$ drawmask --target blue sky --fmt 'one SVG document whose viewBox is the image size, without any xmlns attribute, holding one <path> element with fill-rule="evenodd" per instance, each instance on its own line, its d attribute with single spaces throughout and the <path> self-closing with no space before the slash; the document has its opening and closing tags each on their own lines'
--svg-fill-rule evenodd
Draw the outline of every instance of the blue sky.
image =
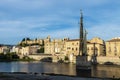
<svg viewBox="0 0 120 80">
<path fill-rule="evenodd" d="M 33 39 L 36 38 L 46 38 L 49 34 L 53 39 L 57 38 L 58 39 L 66 37 L 68 37 L 71 39 L 75 39 L 79 37 L 79 27 L 80 9 L 84 10 L 83 11 L 84 19 L 84 26 L 86 29 L 88 33 L 88 39 L 91 39 L 96 36 L 102 38 L 100 39 L 108 40 L 115 37 L 119 37 L 120 35 L 120 0 L 0 0 L 0 43 L 9 44 L 16 44 L 20 41 L 25 37 L 29 37 Z"/>
</svg>

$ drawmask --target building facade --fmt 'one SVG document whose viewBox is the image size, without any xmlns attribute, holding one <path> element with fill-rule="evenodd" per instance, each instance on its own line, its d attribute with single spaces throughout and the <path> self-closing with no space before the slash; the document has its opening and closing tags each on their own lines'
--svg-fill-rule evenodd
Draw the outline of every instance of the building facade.
<svg viewBox="0 0 120 80">
<path fill-rule="evenodd" d="M 97 54 L 97 56 L 105 56 L 106 55 L 105 46 L 105 41 L 98 37 L 94 37 L 96 38 L 92 38 L 91 41 L 90 39 L 87 47 L 87 51 L 90 56 L 94 54 L 92 53 Z"/>
<path fill-rule="evenodd" d="M 79 39 L 76 39 L 70 40 L 67 38 L 65 39 L 49 41 L 45 43 L 45 53 L 48 54 L 55 54 L 60 53 L 68 56 L 72 55 L 77 56 L 79 53 L 79 43 L 80 43 Z M 98 55 L 96 56 L 101 56 L 105 55 L 105 45 L 103 40 L 99 38 L 95 37 L 97 38 L 90 39 L 92 40 L 87 41 L 87 55 L 92 56 L 93 54 L 94 53 Z"/>
<path fill-rule="evenodd" d="M 37 54 L 37 50 L 41 48 L 40 46 L 28 46 L 24 47 L 18 46 L 14 46 L 11 50 L 11 52 L 13 52 L 17 53 L 20 57 L 27 56 L 33 54 Z"/>
<path fill-rule="evenodd" d="M 77 56 L 79 53 L 79 39 L 73 39 L 75 40 L 70 40 L 66 41 L 65 46 L 66 44 L 66 49 L 64 50 L 66 50 L 65 54 L 68 55 L 73 55 Z"/>
<path fill-rule="evenodd" d="M 57 54 L 62 54 L 60 53 L 64 54 L 66 50 L 65 49 L 65 45 L 66 47 L 65 43 L 68 39 L 69 38 L 61 39 L 55 39 L 51 41 L 50 37 L 46 39 L 49 39 L 46 41 L 44 41 L 45 54 L 54 54 L 52 55 Z"/>
<path fill-rule="evenodd" d="M 106 41 L 106 56 L 119 56 L 120 58 L 120 38 L 118 37 L 119 38 L 114 38 L 110 40 Z"/>
<path fill-rule="evenodd" d="M 105 55 L 105 45 L 103 40 L 99 38 L 96 37 L 88 41 L 87 42 L 87 54 L 88 56 L 92 56 L 94 53 L 98 55 L 96 56 L 101 56 Z M 71 54 L 72 54 L 76 56 L 78 55 L 79 51 L 79 43 L 80 43 L 79 39 L 75 39 L 73 40 L 68 40 L 66 43 L 66 54 L 70 55 Z"/>
<path fill-rule="evenodd" d="M 31 45 L 43 45 L 44 44 L 44 40 L 42 39 L 36 39 L 38 38 L 31 40 L 33 39 L 25 38 L 20 42 L 19 41 L 18 45 L 28 45 L 26 46 Z"/>
<path fill-rule="evenodd" d="M 10 47 L 8 46 L 0 46 L 0 53 L 4 53 L 5 54 L 10 52 Z"/>
</svg>

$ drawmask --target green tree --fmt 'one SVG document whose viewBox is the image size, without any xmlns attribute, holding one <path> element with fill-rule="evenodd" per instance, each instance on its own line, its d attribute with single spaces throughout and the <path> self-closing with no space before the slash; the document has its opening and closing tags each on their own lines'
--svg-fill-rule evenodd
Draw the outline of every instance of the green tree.
<svg viewBox="0 0 120 80">
<path fill-rule="evenodd" d="M 64 60 L 67 61 L 69 60 L 68 56 L 65 56 Z"/>
<path fill-rule="evenodd" d="M 19 56 L 15 53 L 9 53 L 5 54 L 0 54 L 0 61 L 12 61 L 20 59 L 19 58 Z"/>
<path fill-rule="evenodd" d="M 38 48 L 37 53 L 44 53 L 44 47 L 43 47 L 39 49 Z"/>
</svg>

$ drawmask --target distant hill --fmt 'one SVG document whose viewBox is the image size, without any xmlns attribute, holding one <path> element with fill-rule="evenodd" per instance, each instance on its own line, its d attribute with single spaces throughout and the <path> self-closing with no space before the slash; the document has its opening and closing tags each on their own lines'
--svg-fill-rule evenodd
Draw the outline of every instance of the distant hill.
<svg viewBox="0 0 120 80">
<path fill-rule="evenodd" d="M 16 45 L 4 44 L 0 44 L 0 48 L 2 46 L 8 46 L 11 47 Z"/>
</svg>

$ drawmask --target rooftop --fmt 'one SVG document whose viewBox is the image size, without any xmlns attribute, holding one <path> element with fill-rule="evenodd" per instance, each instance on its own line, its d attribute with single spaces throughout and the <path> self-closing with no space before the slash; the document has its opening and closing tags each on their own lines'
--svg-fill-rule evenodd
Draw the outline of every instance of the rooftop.
<svg viewBox="0 0 120 80">
<path fill-rule="evenodd" d="M 120 41 L 120 37 L 114 37 L 116 38 L 111 38 L 113 39 L 106 41 L 109 42 L 119 42 Z"/>
<path fill-rule="evenodd" d="M 108 42 L 119 42 L 120 40 L 120 39 L 112 39 L 110 40 L 106 41 Z"/>
</svg>

